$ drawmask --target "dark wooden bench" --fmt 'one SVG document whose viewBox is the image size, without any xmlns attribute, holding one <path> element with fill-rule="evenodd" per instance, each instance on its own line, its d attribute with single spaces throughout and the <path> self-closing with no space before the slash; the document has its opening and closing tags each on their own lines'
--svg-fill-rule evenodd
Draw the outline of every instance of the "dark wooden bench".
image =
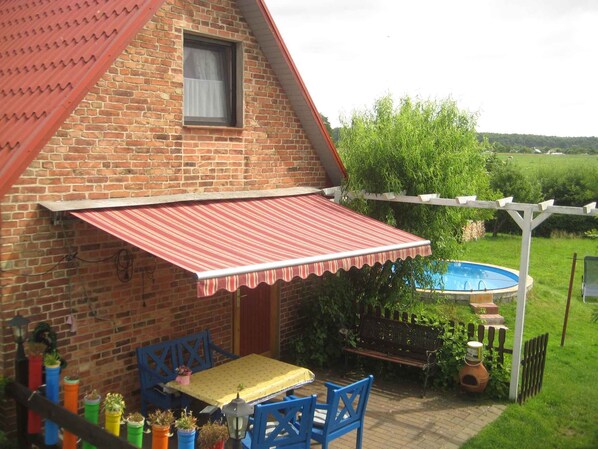
<svg viewBox="0 0 598 449">
<path fill-rule="evenodd" d="M 425 396 L 429 376 L 436 365 L 436 353 L 442 343 L 440 336 L 441 330 L 431 326 L 374 316 L 370 314 L 365 314 L 361 318 L 356 338 L 355 345 L 348 345 L 343 348 L 346 356 L 350 354 L 377 359 L 398 364 L 422 369 L 425 377 L 424 382 L 423 396 Z"/>
<path fill-rule="evenodd" d="M 176 378 L 176 368 L 182 365 L 189 367 L 193 373 L 212 368 L 215 362 L 215 353 L 221 354 L 225 359 L 234 359 L 239 357 L 224 350 L 212 342 L 209 330 L 205 330 L 195 334 L 142 347 L 137 348 L 137 362 L 141 387 L 141 404 L 142 414 L 146 415 L 148 405 L 151 404 L 162 409 L 172 409 L 181 408 L 187 405 L 188 398 L 165 387 L 166 383 Z"/>
</svg>

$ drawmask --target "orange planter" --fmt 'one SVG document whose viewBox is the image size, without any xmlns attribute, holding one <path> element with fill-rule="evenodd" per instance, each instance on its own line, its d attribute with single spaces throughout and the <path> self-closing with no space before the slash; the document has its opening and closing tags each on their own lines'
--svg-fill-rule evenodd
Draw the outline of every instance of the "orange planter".
<svg viewBox="0 0 598 449">
<path fill-rule="evenodd" d="M 170 430 L 170 426 L 164 426 L 152 425 L 152 449 L 168 449 L 168 441 Z"/>
<path fill-rule="evenodd" d="M 78 413 L 78 402 L 79 384 L 79 380 L 70 380 L 67 376 L 64 379 L 64 407 L 68 410 L 76 414 Z M 77 445 L 77 436 L 65 430 L 63 440 L 63 449 L 76 449 Z"/>
</svg>

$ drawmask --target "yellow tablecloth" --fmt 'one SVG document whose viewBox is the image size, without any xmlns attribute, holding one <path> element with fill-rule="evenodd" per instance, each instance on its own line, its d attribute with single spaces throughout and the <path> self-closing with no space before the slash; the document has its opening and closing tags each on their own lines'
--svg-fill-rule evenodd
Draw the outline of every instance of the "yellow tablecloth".
<svg viewBox="0 0 598 449">
<path fill-rule="evenodd" d="M 237 391 L 244 400 L 249 403 L 259 403 L 291 389 L 313 382 L 315 376 L 310 370 L 263 356 L 251 354 L 215 367 L 193 374 L 189 385 L 182 385 L 174 381 L 167 383 L 167 387 L 180 391 L 188 395 L 220 408 L 236 397 Z"/>
</svg>

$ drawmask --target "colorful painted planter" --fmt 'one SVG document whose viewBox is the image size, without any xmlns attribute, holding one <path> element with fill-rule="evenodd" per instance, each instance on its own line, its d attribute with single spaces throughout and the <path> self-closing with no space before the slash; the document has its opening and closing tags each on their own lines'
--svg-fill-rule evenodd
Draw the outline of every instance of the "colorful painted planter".
<svg viewBox="0 0 598 449">
<path fill-rule="evenodd" d="M 70 378 L 67 376 L 63 378 L 64 394 L 64 407 L 68 410 L 76 414 L 78 413 L 79 378 Z M 76 449 L 77 445 L 77 436 L 67 431 L 64 431 L 63 438 L 63 449 Z"/>
<path fill-rule="evenodd" d="M 178 445 L 178 449 L 194 449 L 195 447 L 196 433 L 196 429 L 189 430 L 185 429 L 178 429 L 177 431 Z"/>
<path fill-rule="evenodd" d="M 47 399 L 56 404 L 59 402 L 59 397 L 60 365 L 54 366 L 45 366 L 46 380 L 46 387 L 45 391 Z M 57 424 L 46 418 L 44 426 L 44 444 L 48 446 L 56 445 L 58 442 L 58 428 Z"/>
<path fill-rule="evenodd" d="M 94 399 L 84 398 L 84 416 L 86 420 L 92 423 L 97 425 L 99 421 L 99 410 L 100 406 L 101 396 L 98 395 L 98 397 Z M 85 441 L 83 441 L 83 449 L 96 449 L 96 447 Z"/>
<path fill-rule="evenodd" d="M 116 436 L 120 436 L 120 430 L 122 414 L 122 411 L 115 412 L 105 411 L 105 428 L 107 432 L 111 433 Z"/>
<path fill-rule="evenodd" d="M 136 447 L 141 448 L 143 443 L 143 429 L 145 421 L 144 420 L 139 422 L 127 420 L 127 441 Z"/>
<path fill-rule="evenodd" d="M 168 439 L 170 435 L 170 426 L 152 425 L 152 442 L 151 449 L 168 449 Z"/>
<path fill-rule="evenodd" d="M 28 386 L 31 391 L 36 391 L 42 383 L 42 363 L 43 357 L 40 353 L 39 355 L 30 355 L 28 359 L 28 370 L 29 368 Z M 41 416 L 30 409 L 28 409 L 28 434 L 39 434 L 41 431 Z"/>
</svg>

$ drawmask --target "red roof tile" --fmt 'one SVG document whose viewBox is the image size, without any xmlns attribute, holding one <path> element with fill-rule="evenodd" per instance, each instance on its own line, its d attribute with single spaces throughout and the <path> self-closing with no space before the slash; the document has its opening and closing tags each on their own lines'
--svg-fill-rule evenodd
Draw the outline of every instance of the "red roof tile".
<svg viewBox="0 0 598 449">
<path fill-rule="evenodd" d="M 153 15 L 165 0 L 0 0 L 0 197 L 4 194 L 17 179 L 91 88 L 120 54 L 138 31 Z"/>
</svg>

